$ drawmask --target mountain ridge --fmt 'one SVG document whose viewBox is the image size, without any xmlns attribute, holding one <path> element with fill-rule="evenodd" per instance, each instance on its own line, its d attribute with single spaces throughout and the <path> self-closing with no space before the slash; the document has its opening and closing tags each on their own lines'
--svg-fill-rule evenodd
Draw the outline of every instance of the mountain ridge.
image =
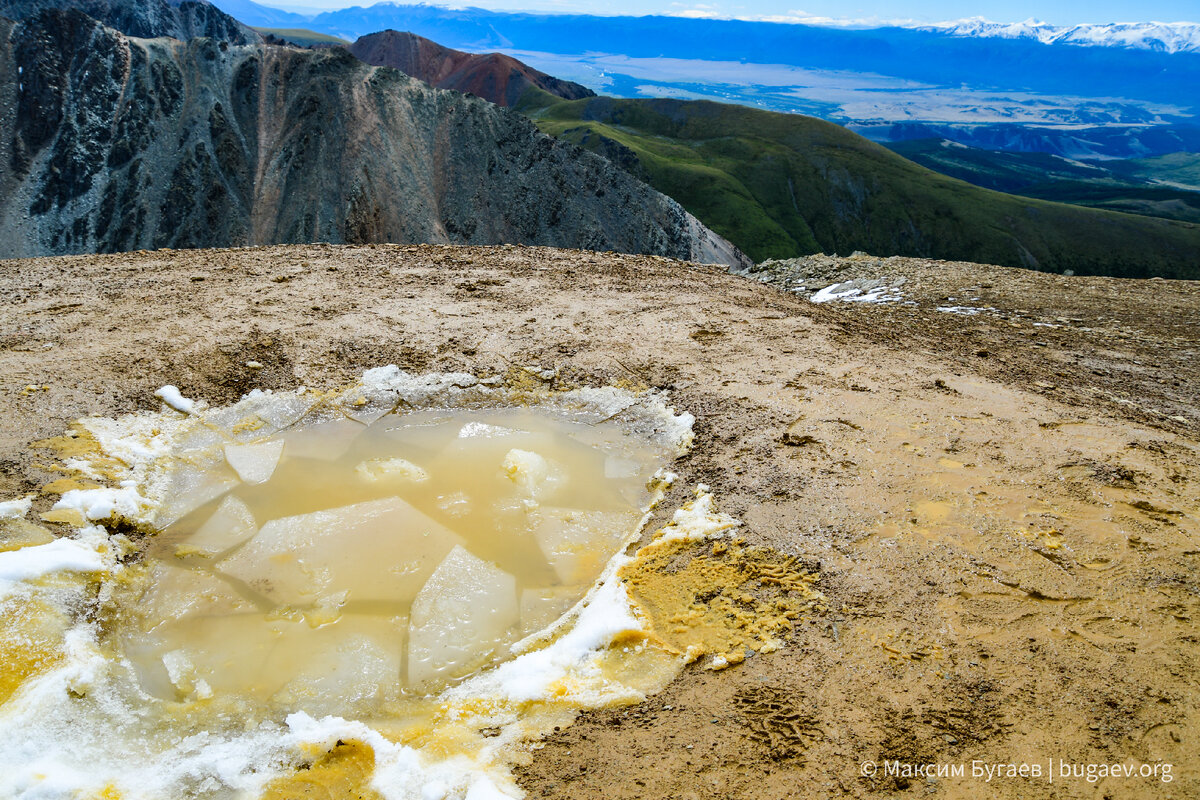
<svg viewBox="0 0 1200 800">
<path fill-rule="evenodd" d="M 517 104 L 528 89 L 535 87 L 555 96 L 570 100 L 596 96 L 593 91 L 577 83 L 562 80 L 535 69 L 510 56 L 499 53 L 473 54 L 446 47 L 424 37 L 390 29 L 361 37 L 346 48 L 367 65 L 391 67 L 438 88 L 472 93 L 498 105 L 509 106 Z"/>
<path fill-rule="evenodd" d="M 207 38 L 180 41 L 126 37 L 76 10 L 51 10 L 25 21 L 0 23 L 0 104 L 16 112 L 0 115 L 0 159 L 12 167 L 0 173 L 0 256 L 323 241 L 346 242 L 523 243 L 645 253 L 738 265 L 746 258 L 669 199 L 601 159 L 539 133 L 527 119 L 478 99 L 434 89 L 393 69 L 367 66 L 339 47 L 308 50 L 259 44 L 233 45 Z"/>
<path fill-rule="evenodd" d="M 1057 26 L 1031 19 L 1015 23 L 996 23 L 981 17 L 975 17 L 926 25 L 910 25 L 912 29 L 935 31 L 954 36 L 968 36 L 1034 40 L 1047 45 L 1060 44 L 1140 49 L 1169 53 L 1200 53 L 1200 23 L 1188 22 L 1127 22 Z"/>
<path fill-rule="evenodd" d="M 0 0 L 0 16 L 19 21 L 33 17 L 47 10 L 78 10 L 86 15 L 130 36 L 141 38 L 171 38 L 183 41 L 200 36 L 208 37 L 234 44 L 252 44 L 262 42 L 262 37 L 249 27 L 206 0 L 183 0 L 179 3 L 165 0 L 101 0 Z"/>
<path fill-rule="evenodd" d="M 849 253 L 856 250 L 874 253 L 1128 277 L 1196 277 L 1200 272 L 1200 225 L 1073 206 L 993 192 L 929 170 L 832 123 L 813 118 L 701 101 L 598 98 L 556 102 L 545 96 L 541 108 L 525 107 L 542 130 L 603 154 L 677 200 L 708 225 L 758 261 L 799 252 Z"/>
</svg>

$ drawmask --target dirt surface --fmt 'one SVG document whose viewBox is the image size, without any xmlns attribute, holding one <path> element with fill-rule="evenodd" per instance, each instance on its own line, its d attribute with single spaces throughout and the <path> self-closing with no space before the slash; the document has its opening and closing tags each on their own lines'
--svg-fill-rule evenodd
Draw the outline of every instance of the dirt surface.
<svg viewBox="0 0 1200 800">
<path fill-rule="evenodd" d="M 223 404 L 254 388 L 332 387 L 378 365 L 508 375 L 523 365 L 556 371 L 555 386 L 615 383 L 664 389 L 676 407 L 696 414 L 696 448 L 675 466 L 681 478 L 661 517 L 701 482 L 711 485 L 720 508 L 744 520 L 746 543 L 778 550 L 817 572 L 829 610 L 799 618 L 785 648 L 715 673 L 696 663 L 664 691 L 639 706 L 590 713 L 541 744 L 518 775 L 531 798 L 994 797 L 1194 797 L 1200 795 L 1200 645 L 1194 623 L 1200 612 L 1200 358 L 1200 284 L 1063 277 L 973 265 L 863 258 L 822 262 L 810 288 L 853 276 L 904 278 L 899 303 L 820 303 L 720 271 L 657 258 L 528 248 L 306 246 L 9 261 L 0 265 L 0 494 L 12 496 L 50 480 L 30 443 L 61 432 L 71 419 L 158 407 L 152 391 L 171 382 L 193 397 Z M 1077 771 L 1090 764 L 1157 765 L 1159 777 L 1065 777 L 1061 760 Z M 984 764 L 1036 764 L 1042 777 L 972 776 Z M 939 305 L 994 309 L 969 315 L 936 310 Z M 916 774 L 923 764 L 964 774 Z"/>
</svg>

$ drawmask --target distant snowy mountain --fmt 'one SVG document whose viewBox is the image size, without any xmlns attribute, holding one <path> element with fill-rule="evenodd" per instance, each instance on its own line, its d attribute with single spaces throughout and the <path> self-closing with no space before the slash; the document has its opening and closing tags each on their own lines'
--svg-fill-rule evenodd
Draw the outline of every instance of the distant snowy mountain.
<svg viewBox="0 0 1200 800">
<path fill-rule="evenodd" d="M 979 17 L 925 26 L 912 26 L 917 29 L 966 37 L 982 37 L 1035 40 L 1047 44 L 1066 44 L 1133 48 L 1169 53 L 1200 52 L 1200 24 L 1188 22 L 1161 23 L 1156 22 L 1096 24 L 1084 24 L 1068 27 L 1055 26 L 1032 19 L 1016 23 L 995 23 Z"/>
</svg>

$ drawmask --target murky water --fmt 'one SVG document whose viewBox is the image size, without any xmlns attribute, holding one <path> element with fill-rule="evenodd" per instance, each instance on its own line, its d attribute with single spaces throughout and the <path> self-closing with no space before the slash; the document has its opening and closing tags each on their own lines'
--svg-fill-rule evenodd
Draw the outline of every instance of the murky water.
<svg viewBox="0 0 1200 800">
<path fill-rule="evenodd" d="M 552 622 L 585 594 L 617 547 L 635 530 L 648 497 L 647 484 L 667 456 L 612 424 L 584 425 L 534 409 L 487 411 L 426 411 L 386 416 L 368 427 L 349 420 L 326 422 L 252 444 L 217 447 L 223 458 L 210 466 L 214 477 L 185 484 L 230 487 L 164 529 L 148 554 L 148 586 L 120 639 L 146 690 L 163 698 L 198 699 L 233 693 L 260 702 L 323 713 L 364 714 L 408 695 L 425 695 L 505 658 L 512 644 Z"/>
</svg>

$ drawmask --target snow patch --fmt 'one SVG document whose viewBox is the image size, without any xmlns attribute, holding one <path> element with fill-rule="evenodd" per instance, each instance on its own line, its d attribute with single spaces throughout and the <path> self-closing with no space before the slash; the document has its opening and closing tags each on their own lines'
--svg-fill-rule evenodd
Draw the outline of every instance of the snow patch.
<svg viewBox="0 0 1200 800">
<path fill-rule="evenodd" d="M 896 288 L 886 285 L 877 285 L 864 289 L 857 280 L 853 280 L 833 284 L 818 291 L 809 298 L 812 303 L 823 303 L 832 301 L 874 303 L 882 303 L 897 302 L 904 299 L 903 294 Z M 879 279 L 873 279 L 871 283 L 877 283 Z"/>
<path fill-rule="evenodd" d="M 21 518 L 28 514 L 32 506 L 33 495 L 27 495 L 23 497 L 11 500 L 0 502 L 0 520 L 9 519 Z"/>
<path fill-rule="evenodd" d="M 63 538 L 46 544 L 27 547 L 0 553 L 0 597 L 10 593 L 16 584 L 33 580 L 56 573 L 101 572 L 108 568 L 105 556 L 97 550 L 97 546 L 103 546 L 105 537 L 101 532 L 79 540 Z"/>
<path fill-rule="evenodd" d="M 182 413 L 189 414 L 195 413 L 197 406 L 196 402 L 190 399 L 184 397 L 180 391 L 176 386 L 168 384 L 157 390 L 154 394 L 161 399 L 168 406 Z"/>
</svg>

